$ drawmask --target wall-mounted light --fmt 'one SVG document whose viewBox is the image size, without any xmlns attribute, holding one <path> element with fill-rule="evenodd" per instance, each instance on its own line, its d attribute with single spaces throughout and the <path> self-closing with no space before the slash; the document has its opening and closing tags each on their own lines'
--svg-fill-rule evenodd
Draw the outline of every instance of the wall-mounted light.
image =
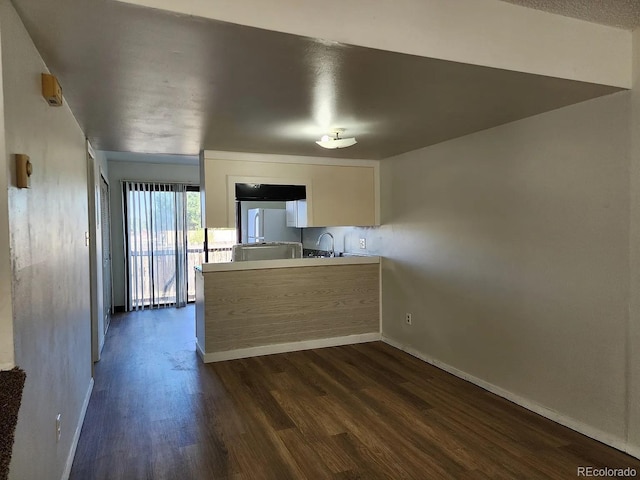
<svg viewBox="0 0 640 480">
<path fill-rule="evenodd" d="M 45 99 L 50 106 L 61 106 L 63 102 L 62 90 L 55 76 L 50 74 L 44 73 L 42 75 L 42 94 Z"/>
<path fill-rule="evenodd" d="M 30 177 L 32 173 L 32 165 L 29 160 L 29 156 L 22 154 L 15 154 L 16 166 L 16 186 L 19 188 L 29 188 L 30 184 Z"/>
<path fill-rule="evenodd" d="M 331 131 L 332 136 L 324 135 L 320 140 L 316 141 L 317 144 L 324 148 L 330 149 L 345 148 L 353 145 L 357 143 L 356 139 L 354 137 L 348 138 L 340 138 L 340 134 L 344 133 L 345 129 L 335 129 Z"/>
</svg>

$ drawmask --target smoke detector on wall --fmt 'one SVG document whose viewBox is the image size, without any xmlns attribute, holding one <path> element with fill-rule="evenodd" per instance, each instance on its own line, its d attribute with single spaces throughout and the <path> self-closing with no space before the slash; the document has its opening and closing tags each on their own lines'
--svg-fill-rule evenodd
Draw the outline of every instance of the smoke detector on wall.
<svg viewBox="0 0 640 480">
<path fill-rule="evenodd" d="M 356 139 L 354 137 L 348 138 L 340 138 L 340 135 L 344 133 L 345 129 L 339 128 L 331 131 L 331 135 L 324 135 L 320 140 L 316 141 L 317 144 L 324 148 L 330 149 L 345 148 L 353 145 L 357 143 Z"/>
<path fill-rule="evenodd" d="M 42 73 L 41 76 L 42 90 L 42 94 L 45 99 L 50 106 L 62 106 L 63 102 L 62 90 L 58 81 L 56 77 L 50 74 L 46 73 Z"/>
</svg>

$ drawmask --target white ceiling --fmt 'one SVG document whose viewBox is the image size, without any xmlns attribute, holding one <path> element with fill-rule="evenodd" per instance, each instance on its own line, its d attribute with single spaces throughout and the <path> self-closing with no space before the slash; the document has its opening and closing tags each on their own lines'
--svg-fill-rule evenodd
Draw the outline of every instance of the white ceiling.
<svg viewBox="0 0 640 480">
<path fill-rule="evenodd" d="M 195 155 L 200 149 L 380 159 L 613 92 L 617 88 L 370 49 L 170 13 L 107 0 L 13 0 L 16 7 L 50 70 L 60 78 L 65 98 L 94 147 L 100 150 Z M 313 142 L 332 127 L 346 128 L 345 136 L 356 136 L 359 144 L 347 149 L 325 151 Z"/>
<path fill-rule="evenodd" d="M 501 0 L 506 2 L 551 13 L 565 16 L 628 30 L 632 30 L 640 26 L 640 0 Z"/>
</svg>

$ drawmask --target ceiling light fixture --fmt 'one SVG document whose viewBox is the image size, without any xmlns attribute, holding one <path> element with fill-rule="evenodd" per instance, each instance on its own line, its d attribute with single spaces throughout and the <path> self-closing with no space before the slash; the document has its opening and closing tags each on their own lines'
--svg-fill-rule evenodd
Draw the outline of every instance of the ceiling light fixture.
<svg viewBox="0 0 640 480">
<path fill-rule="evenodd" d="M 345 129 L 335 129 L 330 133 L 334 136 L 324 135 L 320 140 L 316 141 L 317 144 L 324 148 L 330 149 L 345 148 L 353 145 L 357 143 L 356 139 L 354 137 L 348 138 L 340 138 L 340 134 L 344 133 Z"/>
</svg>

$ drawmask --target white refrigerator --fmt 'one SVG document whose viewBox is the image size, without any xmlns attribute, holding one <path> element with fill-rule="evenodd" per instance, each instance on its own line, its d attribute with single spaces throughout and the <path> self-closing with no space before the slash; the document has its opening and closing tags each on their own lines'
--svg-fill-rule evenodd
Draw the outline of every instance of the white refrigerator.
<svg viewBox="0 0 640 480">
<path fill-rule="evenodd" d="M 256 208 L 247 210 L 247 243 L 274 242 L 300 242 L 301 238 L 300 229 L 286 226 L 286 211 L 283 209 L 273 209 Z"/>
</svg>

